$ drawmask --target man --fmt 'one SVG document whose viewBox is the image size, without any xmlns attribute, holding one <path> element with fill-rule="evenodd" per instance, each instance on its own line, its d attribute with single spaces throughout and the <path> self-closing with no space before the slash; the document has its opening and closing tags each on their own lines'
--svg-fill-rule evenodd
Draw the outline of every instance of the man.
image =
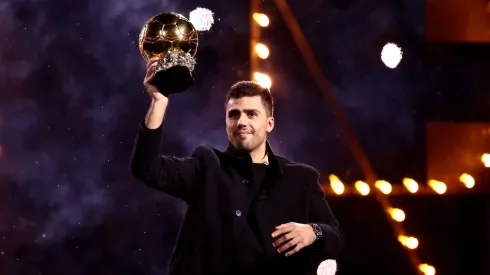
<svg viewBox="0 0 490 275">
<path fill-rule="evenodd" d="M 141 123 L 136 139 L 131 162 L 132 175 L 149 186 L 185 201 L 188 207 L 169 268 L 169 275 L 270 274 L 292 274 L 297 275 L 316 274 L 316 268 L 321 261 L 338 257 L 343 247 L 343 232 L 327 203 L 318 181 L 319 173 L 312 167 L 290 161 L 274 154 L 266 136 L 274 129 L 273 102 L 270 91 L 252 82 L 242 81 L 232 86 L 226 96 L 226 131 L 229 141 L 229 148 L 222 152 L 210 146 L 199 146 L 187 159 L 160 155 L 163 119 L 169 99 L 149 83 L 157 58 L 148 62 L 144 83 L 152 100 L 145 121 Z"/>
</svg>

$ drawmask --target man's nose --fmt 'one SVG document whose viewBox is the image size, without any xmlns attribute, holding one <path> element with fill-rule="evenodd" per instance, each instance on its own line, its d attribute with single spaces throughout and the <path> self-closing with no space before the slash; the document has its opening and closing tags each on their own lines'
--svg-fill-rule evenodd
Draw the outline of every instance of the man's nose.
<svg viewBox="0 0 490 275">
<path fill-rule="evenodd" d="M 247 116 L 245 115 L 241 115 L 237 122 L 239 128 L 240 127 L 245 127 L 247 124 Z"/>
</svg>

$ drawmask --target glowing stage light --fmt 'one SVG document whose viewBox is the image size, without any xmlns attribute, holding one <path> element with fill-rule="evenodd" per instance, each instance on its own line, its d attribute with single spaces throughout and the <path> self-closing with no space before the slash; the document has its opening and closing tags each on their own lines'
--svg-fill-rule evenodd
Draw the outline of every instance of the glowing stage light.
<svg viewBox="0 0 490 275">
<path fill-rule="evenodd" d="M 266 15 L 262 13 L 255 13 L 253 14 L 253 18 L 260 26 L 265 27 L 267 27 L 269 25 L 270 21 L 267 15 Z"/>
<path fill-rule="evenodd" d="M 445 183 L 435 180 L 430 180 L 429 182 L 429 186 L 437 193 L 442 195 L 443 194 L 447 191 L 447 187 Z"/>
<path fill-rule="evenodd" d="M 482 155 L 481 160 L 483 163 L 485 167 L 489 168 L 490 166 L 490 154 L 486 153 Z"/>
<path fill-rule="evenodd" d="M 398 222 L 401 222 L 405 220 L 405 214 L 403 210 L 396 208 L 389 208 L 388 211 L 393 219 Z"/>
<path fill-rule="evenodd" d="M 398 238 L 399 242 L 403 245 L 410 249 L 415 249 L 417 248 L 419 243 L 417 239 L 414 237 L 412 237 L 401 235 Z"/>
<path fill-rule="evenodd" d="M 269 50 L 267 46 L 261 43 L 257 43 L 255 47 L 255 50 L 260 59 L 266 59 L 269 55 Z"/>
<path fill-rule="evenodd" d="M 417 192 L 419 187 L 418 186 L 417 182 L 415 180 L 408 178 L 404 178 L 403 181 L 403 183 L 407 190 L 412 193 L 416 193 Z"/>
<path fill-rule="evenodd" d="M 434 267 L 427 264 L 420 264 L 419 266 L 419 270 L 425 274 L 426 275 L 435 275 L 436 273 L 435 269 Z"/>
<path fill-rule="evenodd" d="M 269 88 L 271 87 L 272 82 L 269 76 L 265 74 L 257 72 L 255 72 L 253 76 L 255 80 L 260 85 L 264 87 Z"/>
<path fill-rule="evenodd" d="M 329 175 L 330 185 L 332 189 L 337 195 L 342 195 L 345 190 L 345 188 L 343 184 L 338 177 L 334 175 Z"/>
<path fill-rule="evenodd" d="M 377 182 L 376 180 L 375 187 L 377 188 L 383 193 L 386 195 L 390 194 L 392 190 L 392 188 L 391 184 L 386 181 L 382 180 L 378 180 Z"/>
<path fill-rule="evenodd" d="M 468 188 L 470 189 L 474 187 L 475 186 L 475 182 L 474 178 L 470 175 L 466 173 L 463 173 L 459 178 L 462 183 Z"/>
<path fill-rule="evenodd" d="M 370 188 L 368 184 L 364 182 L 360 181 L 358 181 L 355 183 L 355 187 L 360 194 L 364 196 L 368 195 L 370 192 Z"/>
</svg>

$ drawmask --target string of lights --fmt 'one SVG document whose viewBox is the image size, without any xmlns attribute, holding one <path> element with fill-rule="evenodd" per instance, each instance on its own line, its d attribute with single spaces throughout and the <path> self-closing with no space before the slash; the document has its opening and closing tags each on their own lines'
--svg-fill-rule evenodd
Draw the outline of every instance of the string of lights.
<svg viewBox="0 0 490 275">
<path fill-rule="evenodd" d="M 445 182 L 434 179 L 430 179 L 427 184 L 421 185 L 411 178 L 403 178 L 401 182 L 403 184 L 392 184 L 384 180 L 377 180 L 374 185 L 380 192 L 387 196 L 422 196 L 445 195 L 458 195 L 481 194 L 482 190 L 474 191 L 474 188 L 476 184 L 475 178 L 471 175 L 467 173 L 463 173 L 457 178 L 460 185 L 452 188 L 449 188 Z M 351 184 L 344 184 L 337 175 L 329 175 L 329 183 L 325 184 L 322 184 L 323 190 L 327 196 L 337 196 L 341 195 L 356 196 L 368 196 L 373 194 L 371 188 L 366 182 L 359 180 Z M 482 166 L 486 168 L 490 168 L 490 154 L 485 153 L 481 155 Z"/>
<path fill-rule="evenodd" d="M 448 188 L 446 183 L 432 179 L 428 181 L 428 185 L 421 185 L 411 178 L 402 178 L 402 184 L 392 184 L 384 180 L 377 180 L 373 186 L 386 196 L 416 196 L 447 195 L 457 195 L 474 193 L 472 190 L 475 185 L 474 177 L 466 173 L 462 173 L 458 180 L 463 188 L 452 189 Z M 373 194 L 369 185 L 363 181 L 357 181 L 353 184 L 344 184 L 337 175 L 329 175 L 329 184 L 323 184 L 323 190 L 327 196 L 351 195 L 358 196 L 368 196 Z"/>
<path fill-rule="evenodd" d="M 270 88 L 272 84 L 271 78 L 265 73 L 260 71 L 259 66 L 259 59 L 266 60 L 269 56 L 269 48 L 265 44 L 260 41 L 260 29 L 264 28 L 269 26 L 269 17 L 265 14 L 259 12 L 260 6 L 260 0 L 251 0 L 250 3 L 251 16 L 250 21 L 250 65 L 251 75 L 254 80 L 259 84 L 264 87 Z"/>
</svg>

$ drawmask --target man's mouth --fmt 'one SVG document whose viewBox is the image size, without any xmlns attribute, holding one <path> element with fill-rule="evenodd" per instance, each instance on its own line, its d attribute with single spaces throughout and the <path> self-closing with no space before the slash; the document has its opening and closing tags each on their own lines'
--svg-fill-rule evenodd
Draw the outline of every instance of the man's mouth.
<svg viewBox="0 0 490 275">
<path fill-rule="evenodd" d="M 236 135 L 240 137 L 245 137 L 252 134 L 250 133 L 252 132 L 244 131 L 239 131 L 235 133 L 237 134 Z"/>
</svg>

